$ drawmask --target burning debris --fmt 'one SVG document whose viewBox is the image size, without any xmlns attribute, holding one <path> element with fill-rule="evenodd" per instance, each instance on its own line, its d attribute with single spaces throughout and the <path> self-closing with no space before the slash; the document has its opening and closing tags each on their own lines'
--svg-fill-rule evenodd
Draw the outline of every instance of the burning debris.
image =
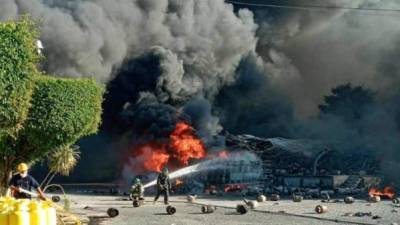
<svg viewBox="0 0 400 225">
<path fill-rule="evenodd" d="M 330 149 L 321 142 L 308 140 L 294 140 L 279 138 L 262 138 L 249 135 L 235 135 L 226 133 L 226 144 L 229 149 L 245 149 L 256 154 L 261 159 L 263 174 L 259 179 L 264 185 L 264 189 L 271 192 L 277 192 L 283 194 L 295 194 L 300 191 L 303 197 L 321 197 L 322 191 L 327 190 L 332 193 L 347 194 L 355 194 L 365 190 L 368 187 L 378 185 L 381 181 L 379 177 L 375 177 L 373 171 L 369 171 L 372 175 L 366 175 L 365 167 L 357 162 L 364 162 L 364 165 L 371 165 L 367 168 L 372 168 L 371 164 L 373 164 L 368 157 L 351 156 L 352 164 L 347 167 L 343 167 L 345 161 L 348 161 L 348 155 L 341 155 L 340 151 L 335 151 Z"/>
<path fill-rule="evenodd" d="M 390 186 L 385 186 L 382 191 L 380 191 L 375 187 L 370 188 L 368 194 L 373 198 L 375 196 L 382 198 L 393 199 L 395 197 L 396 193 L 394 188 Z"/>
<path fill-rule="evenodd" d="M 131 155 L 134 159 L 134 163 L 130 163 L 129 167 L 136 173 L 139 174 L 146 172 L 159 172 L 166 166 L 177 168 L 187 166 L 191 159 L 200 159 L 206 157 L 207 153 L 202 141 L 194 134 L 194 130 L 191 126 L 184 122 L 178 122 L 167 140 L 162 142 L 158 140 L 136 146 L 131 150 Z"/>
</svg>

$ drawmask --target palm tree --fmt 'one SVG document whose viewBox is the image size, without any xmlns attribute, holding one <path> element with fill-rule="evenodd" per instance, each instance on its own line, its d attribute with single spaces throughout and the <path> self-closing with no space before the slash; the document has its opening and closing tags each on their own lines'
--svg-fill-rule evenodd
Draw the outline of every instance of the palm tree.
<svg viewBox="0 0 400 225">
<path fill-rule="evenodd" d="M 43 188 L 48 185 L 50 184 L 54 177 L 58 174 L 65 176 L 68 176 L 72 170 L 76 165 L 80 157 L 80 155 L 79 146 L 73 145 L 75 146 L 63 146 L 59 148 L 56 149 L 47 156 L 48 164 L 49 168 L 49 172 L 46 176 L 41 185 Z M 47 184 L 43 186 L 43 184 Z"/>
</svg>

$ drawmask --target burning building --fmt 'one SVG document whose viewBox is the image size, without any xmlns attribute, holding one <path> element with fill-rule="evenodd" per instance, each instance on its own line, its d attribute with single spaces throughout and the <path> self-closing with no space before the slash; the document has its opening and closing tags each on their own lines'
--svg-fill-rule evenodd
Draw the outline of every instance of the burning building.
<svg viewBox="0 0 400 225">
<path fill-rule="evenodd" d="M 310 189 L 346 191 L 353 191 L 362 190 L 379 184 L 381 180 L 377 175 L 378 164 L 374 159 L 365 155 L 347 155 L 337 151 L 331 150 L 321 142 L 306 140 L 299 140 L 279 138 L 261 138 L 250 135 L 238 135 L 226 134 L 226 143 L 228 148 L 233 150 L 238 149 L 244 149 L 257 155 L 261 160 L 262 175 L 259 177 L 259 181 L 265 185 L 265 188 L 280 187 L 274 191 L 289 193 L 301 189 Z M 345 163 L 349 158 L 353 159 L 351 166 Z"/>
</svg>

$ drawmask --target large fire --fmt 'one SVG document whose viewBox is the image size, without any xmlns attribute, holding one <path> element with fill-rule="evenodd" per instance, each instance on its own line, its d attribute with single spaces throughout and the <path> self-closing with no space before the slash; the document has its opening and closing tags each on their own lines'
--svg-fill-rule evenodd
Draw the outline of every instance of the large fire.
<svg viewBox="0 0 400 225">
<path fill-rule="evenodd" d="M 186 166 L 191 158 L 197 159 L 204 158 L 206 154 L 205 148 L 201 140 L 197 138 L 194 134 L 194 129 L 186 123 L 180 122 L 182 123 L 177 123 L 175 130 L 171 133 L 169 146 L 173 151 L 172 159 L 174 158 L 182 165 Z"/>
<path fill-rule="evenodd" d="M 134 165 L 130 166 L 137 172 L 144 172 L 149 171 L 156 172 L 160 172 L 164 166 L 180 167 L 189 165 L 190 159 L 199 159 L 204 158 L 207 154 L 203 143 L 195 134 L 194 130 L 189 124 L 182 122 L 177 123 L 173 132 L 169 136 L 169 140 L 163 143 L 155 142 L 146 143 L 135 147 L 132 153 L 136 159 Z"/>
<path fill-rule="evenodd" d="M 376 196 L 385 197 L 391 199 L 393 199 L 395 195 L 395 190 L 394 188 L 390 186 L 386 186 L 382 191 L 379 191 L 377 188 L 373 187 L 369 190 L 369 195 L 372 196 Z"/>
</svg>

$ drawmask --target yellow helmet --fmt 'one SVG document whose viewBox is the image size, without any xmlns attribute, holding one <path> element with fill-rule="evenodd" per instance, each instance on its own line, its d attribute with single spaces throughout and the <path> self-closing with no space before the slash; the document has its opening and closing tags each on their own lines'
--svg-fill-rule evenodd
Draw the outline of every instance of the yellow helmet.
<svg viewBox="0 0 400 225">
<path fill-rule="evenodd" d="M 29 169 L 27 164 L 25 163 L 20 163 L 17 168 L 18 171 L 20 172 L 24 172 L 28 170 Z"/>
</svg>

